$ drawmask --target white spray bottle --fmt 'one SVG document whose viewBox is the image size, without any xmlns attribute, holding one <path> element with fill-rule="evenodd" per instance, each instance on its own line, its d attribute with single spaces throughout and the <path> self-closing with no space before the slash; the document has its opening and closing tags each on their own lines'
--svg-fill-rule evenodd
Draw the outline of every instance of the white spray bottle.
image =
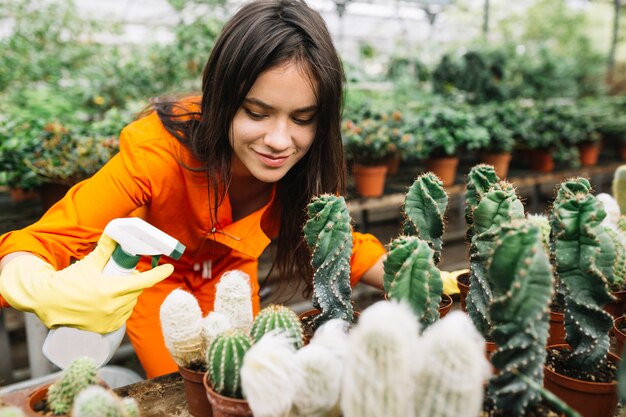
<svg viewBox="0 0 626 417">
<path fill-rule="evenodd" d="M 153 257 L 152 266 L 156 266 L 161 254 L 179 260 L 186 247 L 172 237 L 141 219 L 136 217 L 114 219 L 108 223 L 103 232 L 118 243 L 111 257 L 103 269 L 103 276 L 118 276 L 132 274 L 141 256 L 146 255 Z M 98 367 L 102 366 L 110 360 L 122 341 L 125 333 L 125 325 L 118 330 L 105 334 L 101 334 L 69 327 L 61 327 L 50 330 L 44 342 L 42 349 L 44 356 L 59 368 L 64 369 L 75 359 L 83 356 L 87 356 L 93 359 Z"/>
</svg>

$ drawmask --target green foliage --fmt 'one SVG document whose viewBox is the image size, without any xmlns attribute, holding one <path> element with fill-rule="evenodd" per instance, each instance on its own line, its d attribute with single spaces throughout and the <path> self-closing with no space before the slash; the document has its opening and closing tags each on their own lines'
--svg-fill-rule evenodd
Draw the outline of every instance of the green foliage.
<svg viewBox="0 0 626 417">
<path fill-rule="evenodd" d="M 509 105 L 497 104 L 499 105 L 485 105 L 478 108 L 476 119 L 478 125 L 486 129 L 489 135 L 489 142 L 480 150 L 494 153 L 511 152 L 515 144 L 515 140 L 514 136 L 519 122 L 516 118 L 517 114 L 513 112 L 513 106 Z"/>
<path fill-rule="evenodd" d="M 401 113 L 395 113 L 390 116 L 384 114 L 380 114 L 354 121 L 347 119 L 342 124 L 342 135 L 347 157 L 357 163 L 365 165 L 378 165 L 383 164 L 386 158 L 397 150 L 397 145 L 400 140 L 400 134 L 399 127 L 401 120 Z M 367 115 L 372 114 L 367 110 L 362 109 L 362 113 Z"/>
<path fill-rule="evenodd" d="M 466 238 L 470 242 L 474 234 L 473 227 L 473 213 L 483 196 L 488 192 L 492 185 L 500 181 L 493 166 L 484 164 L 478 164 L 471 168 L 467 176 L 466 185 L 466 191 L 464 196 L 465 204 L 465 219 L 467 226 Z"/>
<path fill-rule="evenodd" d="M 415 236 L 400 236 L 391 242 L 387 257 L 384 262 L 384 283 L 385 291 L 389 299 L 406 301 L 411 307 L 423 326 L 428 326 L 439 318 L 438 307 L 441 301 L 441 295 L 443 291 L 443 283 L 441 279 L 441 273 L 433 261 L 433 250 L 426 242 Z"/>
<path fill-rule="evenodd" d="M 76 397 L 82 390 L 97 383 L 96 366 L 93 360 L 87 357 L 82 357 L 72 361 L 64 371 L 60 381 L 56 382 L 49 387 L 48 392 L 48 409 L 55 415 L 69 414 Z"/>
<path fill-rule="evenodd" d="M 489 307 L 489 315 L 493 323 L 492 337 L 498 348 L 491 358 L 492 363 L 499 372 L 490 380 L 489 387 L 490 396 L 494 397 L 497 408 L 503 411 L 506 415 L 517 416 L 525 415 L 526 409 L 540 400 L 540 393 L 518 376 L 521 373 L 541 385 L 542 383 L 549 323 L 548 308 L 552 295 L 552 268 L 543 244 L 541 231 L 535 226 L 521 220 L 500 227 L 494 252 L 488 267 L 493 299 Z"/>
<path fill-rule="evenodd" d="M 303 343 L 302 325 L 297 315 L 288 307 L 281 305 L 271 305 L 262 309 L 254 320 L 249 334 L 256 343 L 267 333 L 271 331 L 278 330 L 284 331 L 296 349 L 302 348 Z"/>
<path fill-rule="evenodd" d="M 341 319 L 352 323 L 354 311 L 351 301 L 350 270 L 350 260 L 353 242 L 350 216 L 348 208 L 343 197 L 329 194 L 325 194 L 314 198 L 307 206 L 308 219 L 304 226 L 304 234 L 306 242 L 312 253 L 312 259 L 311 263 L 315 272 L 313 278 L 313 306 L 322 312 L 315 317 L 313 325 L 315 329 L 330 319 Z"/>
<path fill-rule="evenodd" d="M 444 221 L 445 212 L 448 204 L 448 196 L 444 189 L 441 181 L 434 173 L 426 173 L 419 176 L 413 183 L 406 193 L 403 209 L 404 216 L 403 231 L 408 236 L 416 236 L 427 242 L 434 252 L 433 257 L 435 265 L 439 263 L 441 257 L 442 243 L 442 238 L 445 226 Z"/>
<path fill-rule="evenodd" d="M 615 259 L 615 249 L 613 243 L 600 223 L 606 215 L 602 203 L 591 194 L 589 181 L 583 178 L 575 178 L 562 183 L 557 193 L 551 213 L 551 224 L 556 271 L 564 292 L 565 304 L 564 319 L 567 343 L 571 346 L 572 350 L 568 358 L 570 365 L 580 369 L 592 371 L 598 368 L 606 359 L 609 347 L 609 331 L 612 326 L 612 316 L 602 309 L 608 302 L 613 301 L 609 288 L 613 280 L 613 270 Z"/>
<path fill-rule="evenodd" d="M 207 352 L 208 375 L 213 389 L 216 392 L 227 397 L 242 399 L 240 372 L 243 360 L 245 354 L 251 346 L 253 342 L 249 335 L 243 329 L 234 329 L 218 335 L 211 343 Z"/>
</svg>

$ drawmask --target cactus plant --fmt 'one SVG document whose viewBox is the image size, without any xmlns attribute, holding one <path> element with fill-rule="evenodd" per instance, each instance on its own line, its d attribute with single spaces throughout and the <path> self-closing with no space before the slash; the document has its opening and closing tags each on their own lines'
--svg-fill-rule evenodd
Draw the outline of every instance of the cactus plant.
<svg viewBox="0 0 626 417">
<path fill-rule="evenodd" d="M 341 319 L 352 322 L 354 312 L 351 300 L 350 273 L 350 259 L 352 252 L 353 241 L 349 211 L 343 197 L 326 194 L 313 198 L 307 207 L 308 219 L 304 226 L 305 239 L 312 252 L 312 265 L 314 270 L 313 285 L 313 306 L 322 312 L 313 319 L 313 328 L 315 329 L 325 322 L 331 319 Z"/>
<path fill-rule="evenodd" d="M 443 290 L 443 283 L 441 277 L 441 273 L 434 263 L 433 258 L 434 251 L 427 243 L 415 236 L 402 236 L 391 241 L 387 257 L 384 262 L 384 283 L 385 291 L 389 299 L 407 301 L 423 326 L 428 326 L 439 318 L 438 308 Z"/>
<path fill-rule="evenodd" d="M 412 417 L 475 417 L 479 415 L 483 402 L 483 384 L 490 374 L 490 366 L 484 354 L 484 340 L 475 328 L 467 315 L 454 310 L 445 317 L 425 330 L 420 340 L 420 354 L 424 360 L 416 361 L 413 378 L 415 385 L 413 410 Z"/>
<path fill-rule="evenodd" d="M 275 330 L 263 335 L 260 340 L 253 344 L 244 356 L 241 371 L 241 381 L 242 391 L 255 417 L 266 417 L 285 416 L 291 409 L 298 387 L 303 384 L 300 369 L 297 364 L 295 351 L 292 341 L 286 333 Z"/>
<path fill-rule="evenodd" d="M 296 349 L 302 348 L 303 342 L 302 325 L 297 315 L 288 307 L 281 305 L 271 305 L 262 309 L 254 320 L 250 333 L 253 340 L 257 342 L 267 333 L 273 330 L 280 329 L 286 332 L 287 335 Z"/>
<path fill-rule="evenodd" d="M 419 325 L 409 306 L 393 301 L 379 301 L 362 312 L 358 323 L 351 331 L 349 337 L 349 350 L 346 357 L 340 404 L 344 417 L 405 417 L 411 415 L 413 394 L 412 385 L 412 366 L 416 360 L 426 359 L 417 353 Z"/>
<path fill-rule="evenodd" d="M 542 214 L 532 214 L 528 213 L 526 217 L 527 221 L 532 225 L 538 227 L 542 244 L 547 254 L 551 253 L 550 246 L 550 237 L 551 229 L 549 219 L 546 215 Z"/>
<path fill-rule="evenodd" d="M 612 194 L 615 199 L 620 207 L 620 211 L 622 215 L 626 215 L 626 165 L 620 165 L 614 173 L 614 176 L 612 184 Z"/>
<path fill-rule="evenodd" d="M 465 218 L 467 226 L 466 238 L 470 243 L 474 233 L 473 228 L 473 213 L 481 199 L 490 189 L 492 185 L 500 181 L 493 166 L 485 164 L 478 164 L 471 168 L 467 176 L 465 198 Z"/>
<path fill-rule="evenodd" d="M 172 358 L 178 366 L 191 369 L 198 368 L 202 369 L 206 366 L 205 357 L 206 346 L 202 334 L 203 321 L 200 307 L 196 298 L 190 293 L 181 289 L 174 289 L 163 301 L 160 308 L 160 321 L 165 344 Z"/>
<path fill-rule="evenodd" d="M 242 398 L 240 371 L 244 356 L 253 343 L 250 337 L 243 329 L 233 329 L 219 335 L 214 339 L 209 347 L 207 354 L 207 362 L 208 374 L 213 390 L 219 394 L 233 398 Z"/>
<path fill-rule="evenodd" d="M 434 251 L 434 258 L 435 265 L 439 263 L 441 257 L 442 245 L 442 236 L 444 232 L 444 217 L 448 202 L 448 196 L 443 187 L 442 181 L 433 173 L 428 172 L 419 176 L 413 183 L 406 193 L 403 210 L 405 219 L 403 225 L 404 234 L 410 236 L 417 236 L 428 243 Z"/>
<path fill-rule="evenodd" d="M 85 389 L 79 393 L 74 403 L 72 410 L 72 417 L 134 417 L 139 416 L 138 406 L 135 400 L 131 398 L 120 399 L 111 391 L 99 386 L 94 386 Z"/>
<path fill-rule="evenodd" d="M 97 383 L 97 369 L 93 360 L 88 357 L 81 357 L 72 361 L 63 372 L 61 379 L 50 386 L 48 390 L 48 409 L 55 415 L 59 415 L 68 414 L 78 393 L 82 390 Z"/>
<path fill-rule="evenodd" d="M 233 328 L 238 328 L 249 329 L 252 324 L 253 318 L 253 313 L 251 292 L 250 279 L 249 275 L 239 270 L 233 270 L 224 273 L 217 284 L 214 305 L 214 311 L 226 316 Z"/>
<path fill-rule="evenodd" d="M 626 289 L 626 236 L 625 232 L 618 229 L 617 230 L 609 226 L 604 226 L 605 231 L 612 241 L 615 248 L 615 255 L 613 271 L 613 279 L 611 287 L 612 291 L 621 291 Z"/>
<path fill-rule="evenodd" d="M 512 185 L 504 180 L 492 185 L 490 190 L 485 194 L 473 211 L 473 235 L 470 247 L 470 289 L 466 299 L 467 311 L 477 328 L 485 337 L 489 336 L 491 325 L 488 315 L 488 309 L 492 296 L 486 266 L 493 254 L 499 228 L 502 224 L 525 217 L 523 205 L 518 198 Z"/>
<path fill-rule="evenodd" d="M 4 407 L 0 408 L 0 417 L 25 417 L 25 415 L 21 409 L 17 407 L 11 406 L 6 406 L 8 407 Z"/>
<path fill-rule="evenodd" d="M 223 314 L 214 311 L 208 313 L 206 317 L 203 318 L 202 323 L 202 328 L 201 333 L 204 340 L 205 346 L 210 346 L 212 340 L 220 334 L 225 332 L 233 327 L 230 323 L 228 317 Z"/>
<path fill-rule="evenodd" d="M 556 272 L 563 286 L 565 302 L 564 320 L 567 343 L 573 348 L 568 356 L 568 364 L 578 369 L 592 371 L 596 369 L 605 361 L 609 347 L 609 331 L 612 326 L 612 316 L 602 309 L 607 303 L 614 300 L 610 293 L 609 288 L 613 280 L 613 270 L 615 259 L 615 249 L 610 237 L 601 225 L 605 215 L 603 205 L 591 194 L 589 182 L 583 178 L 574 178 L 561 184 L 554 202 L 551 214 L 551 222 Z"/>
<path fill-rule="evenodd" d="M 542 386 L 549 322 L 549 306 L 553 291 L 553 276 L 551 264 L 542 240 L 542 232 L 538 227 L 523 220 L 500 226 L 495 249 L 489 268 L 493 299 L 489 309 L 489 314 L 493 324 L 492 337 L 498 348 L 491 358 L 493 365 L 500 372 L 490 380 L 489 395 L 495 400 L 496 408 L 504 411 L 506 415 L 518 416 L 525 415 L 527 408 L 535 406 L 541 398 L 541 394 L 519 378 L 518 373 L 523 374 Z"/>
</svg>

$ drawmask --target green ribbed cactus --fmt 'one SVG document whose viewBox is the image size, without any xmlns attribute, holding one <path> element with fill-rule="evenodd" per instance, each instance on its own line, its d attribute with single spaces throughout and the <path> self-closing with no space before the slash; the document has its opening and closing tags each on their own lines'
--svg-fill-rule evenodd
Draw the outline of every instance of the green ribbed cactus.
<svg viewBox="0 0 626 417">
<path fill-rule="evenodd" d="M 0 417 L 25 417 L 25 415 L 21 409 L 17 407 L 13 407 L 11 406 L 9 407 L 4 407 L 0 409 Z"/>
<path fill-rule="evenodd" d="M 500 226 L 514 220 L 525 219 L 523 204 L 518 198 L 512 185 L 504 180 L 492 185 L 490 190 L 485 194 L 473 211 L 473 221 L 474 233 L 470 247 L 470 288 L 466 300 L 467 311 L 478 330 L 488 339 L 491 325 L 488 313 L 488 307 L 491 302 L 492 294 L 487 269 L 487 265 L 491 258 L 495 247 Z"/>
<path fill-rule="evenodd" d="M 609 226 L 605 226 L 604 229 L 612 241 L 615 248 L 615 256 L 613 272 L 613 281 L 611 287 L 612 291 L 621 291 L 626 289 L 626 234 L 620 230 L 616 230 Z"/>
<path fill-rule="evenodd" d="M 279 329 L 285 331 L 295 348 L 298 349 L 303 346 L 303 340 L 302 325 L 297 315 L 288 307 L 281 305 L 271 305 L 262 309 L 257 316 L 254 321 L 251 329 L 250 334 L 255 343 L 259 341 L 265 334 L 273 330 Z"/>
<path fill-rule="evenodd" d="M 139 413 L 138 406 L 135 400 L 131 398 L 120 399 L 111 391 L 99 386 L 92 386 L 80 392 L 75 401 L 72 411 L 72 417 L 138 417 Z"/>
<path fill-rule="evenodd" d="M 467 226 L 466 238 L 470 242 L 474 233 L 473 226 L 473 213 L 481 199 L 490 189 L 492 185 L 500 181 L 493 166 L 485 164 L 478 164 L 471 168 L 467 176 L 465 198 L 465 218 Z"/>
<path fill-rule="evenodd" d="M 385 291 L 389 299 L 400 301 L 404 300 L 409 304 L 423 326 L 427 326 L 439 319 L 438 308 L 443 290 L 443 285 L 440 271 L 435 265 L 433 258 L 434 251 L 426 242 L 415 236 L 400 236 L 391 242 L 387 257 L 384 262 L 384 283 Z"/>
<path fill-rule="evenodd" d="M 341 319 L 352 322 L 354 312 L 351 300 L 350 271 L 350 258 L 352 253 L 353 241 L 349 211 L 343 197 L 327 194 L 313 198 L 307 208 L 308 219 L 304 227 L 304 233 L 307 244 L 312 252 L 312 265 L 314 270 L 313 285 L 313 306 L 322 312 L 315 317 L 313 324 L 314 329 L 331 319 Z"/>
<path fill-rule="evenodd" d="M 61 380 L 50 386 L 48 390 L 48 409 L 55 415 L 59 415 L 68 414 L 78 393 L 84 389 L 97 383 L 97 369 L 93 360 L 88 357 L 80 357 L 71 362 L 63 372 Z"/>
<path fill-rule="evenodd" d="M 444 232 L 444 217 L 448 202 L 448 196 L 443 187 L 443 183 L 435 174 L 428 172 L 418 177 L 407 191 L 403 209 L 405 218 L 403 226 L 404 234 L 408 236 L 417 236 L 428 243 L 434 251 L 434 259 L 435 265 L 439 263 L 441 257 L 442 245 L 442 236 Z"/>
<path fill-rule="evenodd" d="M 551 230 L 549 218 L 545 215 L 541 214 L 527 214 L 526 218 L 529 223 L 539 228 L 540 235 L 544 248 L 548 254 L 551 252 L 550 247 L 550 236 Z"/>
<path fill-rule="evenodd" d="M 626 165 L 621 165 L 615 171 L 613 180 L 612 185 L 612 194 L 615 199 L 620 207 L 620 211 L 622 215 L 626 215 Z"/>
<path fill-rule="evenodd" d="M 554 257 L 558 277 L 561 283 L 565 302 L 564 320 L 567 343 L 573 348 L 568 359 L 569 365 L 580 369 L 592 371 L 605 361 L 609 347 L 609 331 L 612 326 L 612 316 L 602 309 L 608 302 L 613 301 L 609 289 L 613 279 L 613 270 L 615 258 L 615 249 L 610 237 L 600 224 L 606 215 L 602 204 L 590 192 L 589 182 L 583 178 L 569 180 L 561 184 L 552 208 L 551 217 Z"/>
<path fill-rule="evenodd" d="M 491 358 L 492 363 L 498 372 L 489 382 L 489 395 L 493 397 L 497 408 L 504 411 L 504 415 L 523 416 L 527 408 L 538 403 L 542 395 L 518 377 L 517 373 L 521 373 L 541 385 L 543 380 L 543 368 L 546 357 L 545 345 L 548 337 L 549 319 L 549 307 L 553 290 L 553 276 L 551 264 L 542 240 L 542 232 L 538 227 L 522 220 L 500 226 L 494 254 L 489 265 L 489 273 L 493 298 L 489 308 L 489 314 L 493 324 L 492 337 L 498 348 Z"/>
<path fill-rule="evenodd" d="M 242 398 L 240 372 L 244 356 L 252 344 L 252 340 L 248 334 L 242 329 L 233 329 L 219 335 L 212 341 L 207 354 L 207 360 L 209 379 L 211 382 L 213 390 L 222 395 L 233 398 Z"/>
</svg>

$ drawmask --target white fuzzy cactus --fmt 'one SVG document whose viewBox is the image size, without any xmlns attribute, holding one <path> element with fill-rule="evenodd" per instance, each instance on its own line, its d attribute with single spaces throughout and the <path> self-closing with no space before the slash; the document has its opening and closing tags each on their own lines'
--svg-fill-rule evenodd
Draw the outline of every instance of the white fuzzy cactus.
<svg viewBox="0 0 626 417">
<path fill-rule="evenodd" d="M 490 374 L 490 365 L 485 356 L 485 341 L 474 326 L 469 316 L 455 310 L 428 328 L 422 335 L 419 355 L 426 359 L 416 362 L 414 369 L 415 392 L 414 393 L 414 417 L 477 417 L 480 413 L 483 401 L 483 385 Z"/>
<path fill-rule="evenodd" d="M 287 416 L 292 407 L 293 401 L 299 386 L 303 383 L 296 360 L 295 350 L 287 334 L 273 331 L 266 334 L 246 352 L 240 374 L 241 378 L 242 391 L 255 417 L 276 417 Z"/>
<path fill-rule="evenodd" d="M 602 202 L 604 209 L 606 213 L 606 217 L 603 219 L 602 224 L 610 227 L 615 230 L 617 228 L 617 224 L 621 214 L 620 207 L 617 202 L 615 198 L 609 194 L 605 193 L 600 193 L 595 197 L 598 201 Z"/>
<path fill-rule="evenodd" d="M 204 340 L 206 346 L 208 347 L 213 339 L 219 335 L 232 328 L 232 326 L 227 316 L 223 314 L 215 312 L 210 312 L 207 316 L 203 318 L 202 327 L 202 336 Z"/>
<path fill-rule="evenodd" d="M 138 406 L 135 400 L 131 398 L 120 399 L 112 392 L 100 386 L 92 386 L 81 391 L 74 402 L 71 415 L 74 417 L 134 417 L 139 416 Z"/>
<path fill-rule="evenodd" d="M 343 369 L 343 364 L 339 357 L 325 346 L 320 344 L 310 343 L 296 352 L 296 360 L 304 379 L 295 396 L 291 416 L 296 417 L 332 417 L 340 415 L 339 402 Z M 330 323 L 326 322 L 322 327 Z"/>
<path fill-rule="evenodd" d="M 348 331 L 350 324 L 344 320 L 338 319 L 331 319 L 318 328 L 311 340 L 310 344 L 318 345 L 324 347 L 341 360 L 346 356 L 348 345 Z"/>
<path fill-rule="evenodd" d="M 248 274 L 238 270 L 233 270 L 224 273 L 221 277 L 219 282 L 216 286 L 216 292 L 214 306 L 214 311 L 226 316 L 233 328 L 239 328 L 248 329 L 252 326 L 253 316 L 251 293 L 250 278 Z"/>
<path fill-rule="evenodd" d="M 363 311 L 356 326 L 352 330 L 349 336 L 349 350 L 346 356 L 342 386 L 341 407 L 344 417 L 406 417 L 411 415 L 413 398 L 412 385 L 413 381 L 412 370 L 413 363 L 422 356 L 417 352 L 419 324 L 409 305 L 386 301 L 380 301 Z"/>
<path fill-rule="evenodd" d="M 177 288 L 169 294 L 163 302 L 160 309 L 161 328 L 166 346 L 176 364 L 185 368 L 191 368 L 195 366 L 204 366 L 206 359 L 206 346 L 202 335 L 203 325 L 202 313 L 197 300 L 191 293 Z"/>
</svg>

